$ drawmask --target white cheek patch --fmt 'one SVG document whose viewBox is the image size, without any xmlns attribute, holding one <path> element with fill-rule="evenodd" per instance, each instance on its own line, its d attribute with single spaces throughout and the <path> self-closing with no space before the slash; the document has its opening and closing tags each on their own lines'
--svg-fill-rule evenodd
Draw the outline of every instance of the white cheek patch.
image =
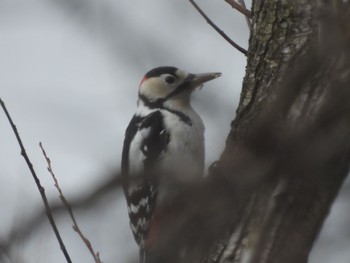
<svg viewBox="0 0 350 263">
<path fill-rule="evenodd" d="M 166 85 L 163 80 L 159 78 L 154 77 L 152 78 L 147 78 L 142 81 L 140 86 L 139 93 L 150 99 L 154 99 L 155 100 L 159 98 L 163 98 L 167 96 L 169 93 L 173 91 L 173 88 L 166 86 Z"/>
</svg>

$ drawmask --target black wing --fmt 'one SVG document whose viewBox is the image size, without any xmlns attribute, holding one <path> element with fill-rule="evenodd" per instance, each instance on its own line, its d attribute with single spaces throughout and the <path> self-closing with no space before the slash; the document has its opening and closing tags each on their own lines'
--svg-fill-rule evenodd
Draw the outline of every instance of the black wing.
<svg viewBox="0 0 350 263">
<path fill-rule="evenodd" d="M 141 116 L 134 115 L 129 124 L 126 130 L 125 135 L 123 146 L 122 155 L 121 171 L 124 181 L 123 180 L 124 191 L 126 190 L 125 187 L 127 187 L 127 181 L 129 166 L 129 152 L 131 143 L 137 132 L 140 125 L 140 124 L 144 118 L 140 117 Z"/>
<path fill-rule="evenodd" d="M 155 168 L 161 154 L 165 152 L 169 140 L 169 136 L 163 125 L 163 117 L 160 111 L 156 111 L 144 117 L 135 115 L 132 119 L 126 131 L 122 156 L 122 173 L 124 180 L 124 192 L 126 197 L 131 227 L 136 241 L 142 248 L 147 235 L 150 219 L 152 218 L 157 196 L 157 188 L 159 176 L 156 171 Z M 143 169 L 137 174 L 130 174 L 130 165 L 134 160 L 129 160 L 129 151 L 134 142 L 138 146 L 137 153 L 143 155 L 142 162 Z M 141 141 L 135 142 L 136 139 Z"/>
<path fill-rule="evenodd" d="M 165 130 L 163 122 L 163 117 L 160 111 L 155 111 L 149 115 L 142 121 L 140 125 L 140 129 L 150 129 L 148 136 L 145 138 L 141 147 L 141 150 L 145 156 L 144 165 L 145 174 L 149 179 L 153 180 L 153 176 L 154 168 L 162 152 L 165 152 L 167 145 L 169 141 L 169 133 Z"/>
</svg>

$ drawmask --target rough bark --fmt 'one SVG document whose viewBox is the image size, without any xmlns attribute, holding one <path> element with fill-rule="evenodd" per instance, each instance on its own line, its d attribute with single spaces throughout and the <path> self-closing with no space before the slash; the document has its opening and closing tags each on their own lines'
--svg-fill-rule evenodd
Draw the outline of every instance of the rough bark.
<svg viewBox="0 0 350 263">
<path fill-rule="evenodd" d="M 279 0 L 254 0 L 253 5 L 252 28 L 249 46 L 246 75 L 244 79 L 240 103 L 227 140 L 226 146 L 216 170 L 233 186 L 237 199 L 234 208 L 236 217 L 232 219 L 232 230 L 229 239 L 223 237 L 216 245 L 207 262 L 248 262 L 255 263 L 270 262 L 307 262 L 308 255 L 342 183 L 348 172 L 350 152 L 350 93 L 349 89 L 350 77 L 349 22 L 349 3 L 338 1 L 297 0 L 293 1 Z"/>
<path fill-rule="evenodd" d="M 184 187 L 181 199 L 173 202 L 178 209 L 172 224 L 164 224 L 164 228 L 159 230 L 162 234 L 153 251 L 155 256 L 147 263 L 174 262 L 192 262 L 284 263 L 307 262 L 308 255 L 342 183 L 348 172 L 350 157 L 350 80 L 349 13 L 349 3 L 340 1 L 324 2 L 297 0 L 254 0 L 252 12 L 252 29 L 249 45 L 246 75 L 244 79 L 240 103 L 227 140 L 225 149 L 219 161 L 212 165 L 208 177 L 201 182 Z"/>
</svg>

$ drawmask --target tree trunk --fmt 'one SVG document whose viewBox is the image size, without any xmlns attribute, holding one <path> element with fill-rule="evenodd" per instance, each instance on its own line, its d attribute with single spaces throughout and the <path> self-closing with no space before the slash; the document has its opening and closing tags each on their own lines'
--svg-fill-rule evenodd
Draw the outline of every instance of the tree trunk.
<svg viewBox="0 0 350 263">
<path fill-rule="evenodd" d="M 252 28 L 249 44 L 247 67 L 237 114 L 226 142 L 226 147 L 216 168 L 216 174 L 220 174 L 233 186 L 236 198 L 234 206 L 226 209 L 235 210 L 229 238 L 224 237 L 218 241 L 209 258 L 204 262 L 217 262 L 284 263 L 307 262 L 308 255 L 335 198 L 348 172 L 350 148 L 350 63 L 349 36 L 349 3 L 341 1 L 291 0 L 254 0 L 252 8 Z"/>
</svg>

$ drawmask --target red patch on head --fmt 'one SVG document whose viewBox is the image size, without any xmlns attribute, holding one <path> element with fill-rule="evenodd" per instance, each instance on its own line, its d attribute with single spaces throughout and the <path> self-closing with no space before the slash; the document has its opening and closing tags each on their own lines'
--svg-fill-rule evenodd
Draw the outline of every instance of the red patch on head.
<svg viewBox="0 0 350 263">
<path fill-rule="evenodd" d="M 140 83 L 140 87 L 141 87 L 144 81 L 148 79 L 149 78 L 145 75 L 141 81 Z"/>
</svg>

